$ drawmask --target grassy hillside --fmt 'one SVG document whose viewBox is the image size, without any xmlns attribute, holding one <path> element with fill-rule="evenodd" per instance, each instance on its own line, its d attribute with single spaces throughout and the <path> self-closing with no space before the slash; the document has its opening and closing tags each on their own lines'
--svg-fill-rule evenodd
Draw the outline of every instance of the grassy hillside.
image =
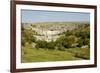
<svg viewBox="0 0 100 73">
<path fill-rule="evenodd" d="M 31 62 L 39 62 L 54 61 L 68 61 L 72 60 L 70 61 L 74 60 L 78 60 L 89 59 L 89 49 L 85 49 L 75 48 L 71 48 L 64 51 L 56 50 L 48 50 L 50 49 L 47 50 L 39 48 L 40 49 L 33 48 L 35 49 L 31 48 L 27 48 L 23 47 L 22 50 L 23 50 L 22 53 L 22 58 L 21 59 L 23 60 L 20 60 L 24 63 Z"/>
</svg>

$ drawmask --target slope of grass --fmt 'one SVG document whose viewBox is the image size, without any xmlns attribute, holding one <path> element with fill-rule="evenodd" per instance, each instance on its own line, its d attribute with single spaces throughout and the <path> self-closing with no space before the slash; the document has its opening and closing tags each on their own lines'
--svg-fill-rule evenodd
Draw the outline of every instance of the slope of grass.
<svg viewBox="0 0 100 73">
<path fill-rule="evenodd" d="M 78 48 L 72 48 L 65 50 L 67 51 L 74 54 L 74 56 L 79 58 L 86 59 L 90 59 L 90 49 L 88 48 L 80 48 L 82 49 Z"/>
<path fill-rule="evenodd" d="M 77 56 L 76 57 L 76 52 L 75 51 L 79 51 L 80 53 L 77 52 L 79 55 L 81 52 L 82 56 L 84 55 L 89 56 L 89 54 L 82 54 L 83 49 L 82 51 L 79 49 L 74 50 L 75 48 L 74 49 L 73 48 L 74 52 L 72 52 L 72 49 L 70 49 L 65 51 L 55 50 L 48 50 L 50 49 L 47 50 L 39 48 L 40 49 L 33 48 L 35 49 L 31 48 L 27 48 L 23 47 L 22 50 L 21 61 L 22 63 L 33 62 L 40 62 L 53 61 L 62 61 L 75 60 L 80 60 L 85 59 L 85 58 Z M 85 50 L 83 51 L 85 51 L 89 50 L 87 49 Z"/>
</svg>

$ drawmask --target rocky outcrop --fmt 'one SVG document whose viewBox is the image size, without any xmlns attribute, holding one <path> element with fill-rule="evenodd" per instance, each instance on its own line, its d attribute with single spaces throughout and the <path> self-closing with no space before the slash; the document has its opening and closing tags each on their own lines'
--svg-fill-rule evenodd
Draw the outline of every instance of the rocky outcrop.
<svg viewBox="0 0 100 73">
<path fill-rule="evenodd" d="M 38 33 L 32 36 L 35 36 L 38 40 L 42 40 L 49 41 L 54 40 L 55 41 L 61 34 L 61 33 L 65 32 L 64 31 L 77 29 L 79 26 L 79 24 L 75 22 L 61 22 L 63 23 L 59 22 L 50 22 L 46 23 L 35 23 L 31 24 L 25 23 L 21 24 L 25 27 L 23 28 L 28 28 L 29 30 L 29 28 L 37 32 Z"/>
</svg>

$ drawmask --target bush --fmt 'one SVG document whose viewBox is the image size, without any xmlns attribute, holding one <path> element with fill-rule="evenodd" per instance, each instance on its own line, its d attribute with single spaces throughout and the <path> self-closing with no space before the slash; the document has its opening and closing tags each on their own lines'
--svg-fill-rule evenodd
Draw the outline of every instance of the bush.
<svg viewBox="0 0 100 73">
<path fill-rule="evenodd" d="M 40 40 L 36 41 L 36 48 L 47 48 L 47 42 L 45 41 Z"/>
<path fill-rule="evenodd" d="M 63 47 L 61 44 L 56 44 L 55 48 L 56 50 L 60 50 L 65 51 L 64 45 Z"/>
<path fill-rule="evenodd" d="M 72 30 L 68 30 L 64 32 L 65 36 L 69 36 L 73 34 L 73 31 Z"/>
<path fill-rule="evenodd" d="M 56 40 L 56 44 L 60 44 L 65 48 L 71 48 L 73 43 L 74 44 L 75 44 L 77 40 L 76 39 L 78 38 L 72 35 L 68 36 L 64 36 L 64 35 L 60 37 Z"/>
<path fill-rule="evenodd" d="M 26 41 L 24 37 L 22 37 L 21 40 L 21 45 L 24 46 L 25 46 Z"/>
<path fill-rule="evenodd" d="M 52 41 L 47 43 L 47 48 L 50 49 L 55 49 L 55 42 Z"/>
</svg>

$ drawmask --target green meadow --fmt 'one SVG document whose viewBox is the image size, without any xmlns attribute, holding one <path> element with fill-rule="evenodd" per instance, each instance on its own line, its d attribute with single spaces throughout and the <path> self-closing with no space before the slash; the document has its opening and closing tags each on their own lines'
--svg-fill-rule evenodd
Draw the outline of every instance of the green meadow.
<svg viewBox="0 0 100 73">
<path fill-rule="evenodd" d="M 68 61 L 72 60 L 70 61 L 75 60 L 81 60 L 85 59 L 88 60 L 89 58 L 89 49 L 88 48 L 84 49 L 76 48 L 70 48 L 65 51 L 55 50 L 48 50 L 50 49 L 46 50 L 39 48 L 40 49 L 33 48 L 35 49 L 31 48 L 27 48 L 23 47 L 22 50 L 22 60 L 20 60 L 24 63 L 31 62 L 40 62 L 55 61 Z"/>
</svg>

